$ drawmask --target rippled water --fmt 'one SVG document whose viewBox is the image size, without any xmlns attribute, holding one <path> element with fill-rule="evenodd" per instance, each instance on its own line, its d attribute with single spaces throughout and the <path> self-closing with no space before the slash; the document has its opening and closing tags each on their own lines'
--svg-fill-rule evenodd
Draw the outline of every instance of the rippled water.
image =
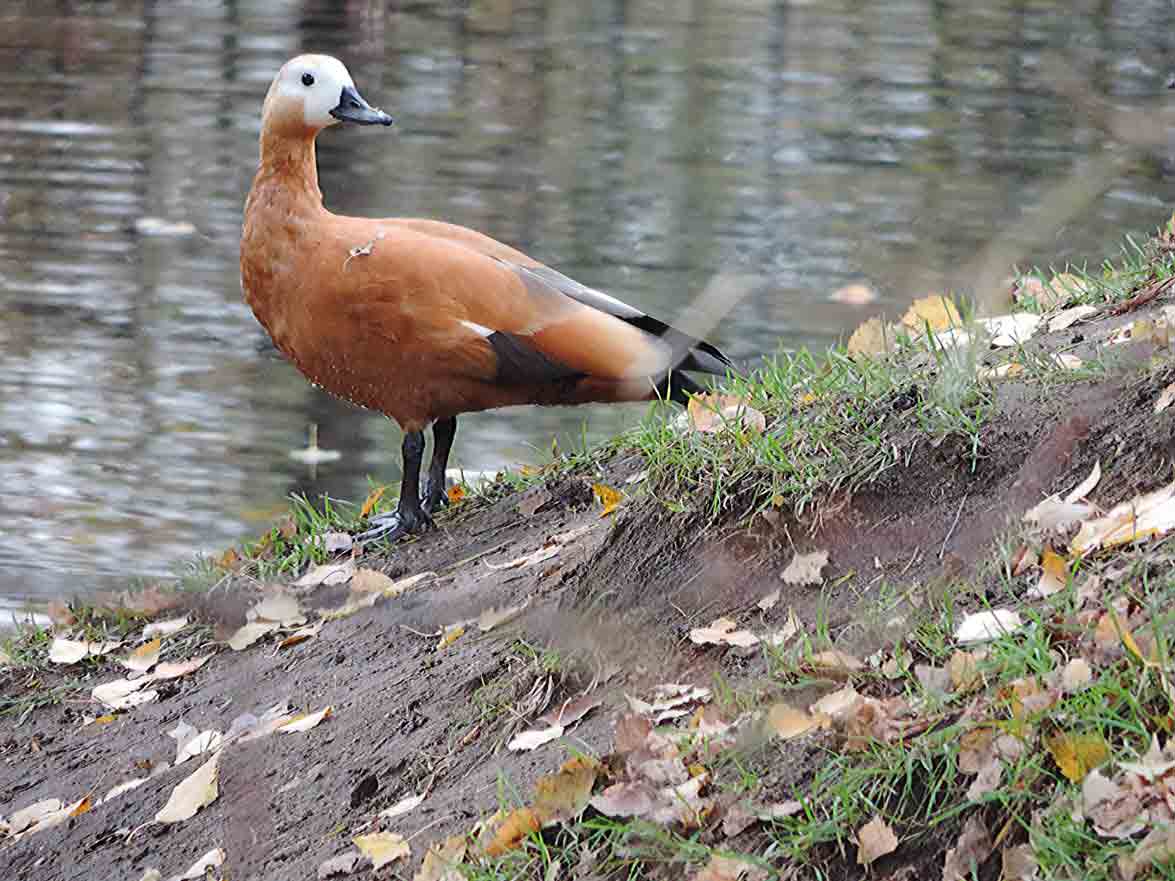
<svg viewBox="0 0 1175 881">
<path fill-rule="evenodd" d="M 961 281 L 957 269 L 1103 141 L 1100 132 L 1042 83 L 1040 60 L 1048 50 L 1065 50 L 1098 92 L 1126 106 L 1162 99 L 1171 46 L 1170 3 L 967 2 L 623 2 L 475 0 L 468 2 L 106 2 L 49 4 L 8 0 L 0 10 L 0 594 L 6 601 L 120 585 L 127 575 L 161 574 L 197 551 L 214 551 L 262 529 L 292 490 L 362 498 L 367 475 L 394 478 L 400 440 L 388 423 L 317 393 L 271 351 L 239 294 L 237 251 L 241 206 L 255 166 L 259 106 L 269 79 L 286 57 L 321 50 L 345 58 L 363 94 L 399 119 L 392 131 L 330 131 L 319 142 L 327 205 L 342 213 L 435 216 L 482 229 L 590 283 L 669 318 L 720 269 L 756 272 L 766 281 L 715 333 L 714 340 L 740 359 L 785 346 L 825 346 L 872 311 L 830 303 L 827 292 L 861 278 L 880 288 L 883 306 Z M 510 411 L 466 417 L 458 436 L 454 462 L 474 470 L 540 458 L 552 438 L 603 437 L 640 416 L 642 408 Z M 1089 213 L 1062 229 L 1036 259 L 1105 255 L 1125 230 L 1153 228 L 1168 213 L 1175 189 L 1156 164 L 1117 182 Z M 286 455 L 304 444 L 309 423 L 320 425 L 320 444 L 344 454 L 312 475 Z M 134 230 L 144 216 L 194 226 L 189 237 L 147 237 Z"/>
</svg>

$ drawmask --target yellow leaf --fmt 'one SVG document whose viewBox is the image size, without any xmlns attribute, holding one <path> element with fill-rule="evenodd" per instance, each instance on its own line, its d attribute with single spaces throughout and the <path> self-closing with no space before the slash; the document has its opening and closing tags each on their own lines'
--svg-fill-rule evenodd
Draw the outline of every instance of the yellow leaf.
<svg viewBox="0 0 1175 881">
<path fill-rule="evenodd" d="M 109 724 L 115 721 L 117 717 L 115 714 L 105 714 L 107 715 L 100 716 L 94 719 L 94 724 L 101 725 Z"/>
<path fill-rule="evenodd" d="M 379 503 L 386 491 L 388 487 L 385 485 L 374 488 L 368 495 L 361 508 L 359 515 L 360 519 L 368 517 Z"/>
<path fill-rule="evenodd" d="M 768 716 L 768 724 L 774 733 L 784 739 L 789 739 L 804 735 L 818 728 L 824 720 L 809 713 L 781 702 L 771 706 Z"/>
<path fill-rule="evenodd" d="M 579 816 L 588 805 L 598 774 L 598 768 L 585 763 L 570 767 L 566 767 L 557 774 L 540 777 L 535 784 L 536 793 L 532 809 L 543 827 L 570 820 Z"/>
<path fill-rule="evenodd" d="M 858 830 L 857 837 L 858 846 L 857 863 L 861 865 L 869 865 L 878 858 L 894 851 L 898 845 L 898 840 L 891 827 L 879 816 L 875 816 L 871 821 Z"/>
<path fill-rule="evenodd" d="M 686 408 L 690 427 L 700 433 L 718 433 L 728 426 L 747 430 L 760 435 L 766 428 L 765 415 L 750 405 L 748 401 L 738 396 L 717 394 L 692 395 Z"/>
<path fill-rule="evenodd" d="M 978 666 L 978 658 L 970 652 L 956 650 L 951 657 L 947 665 L 947 669 L 952 683 L 956 692 L 961 693 L 969 692 L 978 686 L 981 681 L 981 676 Z"/>
<path fill-rule="evenodd" d="M 1047 597 L 1061 591 L 1066 587 L 1068 579 L 1068 564 L 1065 558 L 1053 551 L 1051 547 L 1045 547 L 1041 559 L 1042 574 L 1036 586 L 1034 596 Z"/>
<path fill-rule="evenodd" d="M 124 667 L 136 672 L 144 673 L 152 667 L 158 661 L 161 645 L 161 639 L 157 636 L 131 652 L 127 657 L 120 660 Z"/>
<path fill-rule="evenodd" d="M 414 876 L 413 881 L 461 881 L 465 877 L 456 867 L 463 862 L 467 847 L 466 839 L 460 835 L 454 835 L 439 843 L 434 843 L 426 853 L 418 873 Z"/>
<path fill-rule="evenodd" d="M 600 482 L 592 485 L 593 492 L 603 506 L 600 515 L 601 518 L 609 515 L 615 511 L 623 499 L 623 494 L 617 490 Z"/>
<path fill-rule="evenodd" d="M 815 393 L 809 392 L 800 396 L 796 401 L 797 408 L 802 408 L 810 405 L 818 400 L 818 397 Z"/>
<path fill-rule="evenodd" d="M 410 847 L 403 837 L 395 833 L 387 832 L 379 832 L 370 834 L 356 836 L 351 840 L 361 852 L 371 860 L 374 868 L 378 869 L 401 858 L 410 856 Z"/>
<path fill-rule="evenodd" d="M 962 320 L 957 308 L 951 300 L 941 295 L 933 294 L 913 302 L 901 320 L 902 324 L 914 331 L 922 331 L 928 326 L 933 333 L 960 326 Z"/>
<path fill-rule="evenodd" d="M 890 328 L 885 325 L 879 317 L 874 317 L 860 324 L 850 337 L 847 344 L 847 352 L 851 355 L 864 355 L 868 356 L 884 354 L 893 348 L 893 336 Z"/>
<path fill-rule="evenodd" d="M 92 805 L 91 797 L 85 796 L 70 809 L 68 815 L 70 817 L 75 817 L 87 812 L 91 809 Z"/>
<path fill-rule="evenodd" d="M 463 485 L 459 484 L 455 484 L 447 490 L 447 496 L 451 504 L 456 505 L 461 503 L 466 498 L 466 491 Z"/>
<path fill-rule="evenodd" d="M 228 572 L 232 572 L 239 568 L 243 562 L 242 558 L 235 548 L 229 547 L 215 562 L 215 566 L 220 569 Z"/>
<path fill-rule="evenodd" d="M 442 636 L 435 650 L 440 651 L 448 647 L 454 643 L 465 633 L 466 629 L 465 624 L 457 623 L 446 627 Z"/>
<path fill-rule="evenodd" d="M 497 830 L 492 841 L 485 848 L 485 855 L 492 857 L 499 856 L 516 847 L 530 834 L 539 830 L 541 826 L 540 820 L 533 810 L 524 807 L 515 810 L 505 818 Z"/>
<path fill-rule="evenodd" d="M 1080 784 L 1091 770 L 1108 760 L 1110 754 L 1109 747 L 1101 735 L 1096 733 L 1072 734 L 1060 732 L 1045 738 L 1044 743 L 1064 776 L 1075 784 Z"/>
</svg>

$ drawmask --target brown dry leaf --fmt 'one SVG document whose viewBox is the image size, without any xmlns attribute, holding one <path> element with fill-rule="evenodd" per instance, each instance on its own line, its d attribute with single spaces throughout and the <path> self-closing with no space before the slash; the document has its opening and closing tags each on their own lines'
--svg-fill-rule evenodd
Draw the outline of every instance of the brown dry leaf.
<svg viewBox="0 0 1175 881">
<path fill-rule="evenodd" d="M 947 668 L 954 690 L 959 693 L 965 693 L 973 690 L 981 684 L 982 678 L 978 664 L 981 657 L 977 654 L 956 649 L 948 662 Z"/>
<path fill-rule="evenodd" d="M 1083 690 L 1092 680 L 1092 672 L 1090 666 L 1084 658 L 1074 658 L 1068 662 L 1061 672 L 1061 688 L 1067 695 Z"/>
<path fill-rule="evenodd" d="M 759 609 L 765 612 L 771 610 L 778 602 L 781 596 L 781 590 L 777 589 L 762 597 L 756 604 Z"/>
<path fill-rule="evenodd" d="M 342 585 L 351 579 L 355 571 L 355 563 L 349 559 L 339 563 L 314 565 L 301 577 L 292 584 L 296 587 L 310 587 Z"/>
<path fill-rule="evenodd" d="M 1041 559 L 1041 575 L 1036 585 L 1029 593 L 1029 597 L 1043 598 L 1053 595 L 1064 590 L 1067 586 L 1069 573 L 1067 560 L 1046 546 Z"/>
<path fill-rule="evenodd" d="M 753 878 L 766 878 L 767 874 L 759 865 L 748 860 L 714 854 L 706 864 L 692 877 L 692 881 L 749 881 Z"/>
<path fill-rule="evenodd" d="M 1096 768 L 1088 773 L 1082 783 L 1082 813 L 1092 821 L 1099 836 L 1110 838 L 1129 838 L 1146 828 L 1148 816 L 1138 797 L 1133 791 L 1106 777 Z"/>
<path fill-rule="evenodd" d="M 825 717 L 834 721 L 841 721 L 854 714 L 861 703 L 863 697 L 850 685 L 846 685 L 840 689 L 832 692 L 813 703 L 808 711 L 816 718 Z"/>
<path fill-rule="evenodd" d="M 410 846 L 402 836 L 391 832 L 378 832 L 353 837 L 352 841 L 362 854 L 370 859 L 374 868 L 378 869 L 399 859 L 410 856 L 411 852 Z"/>
<path fill-rule="evenodd" d="M 218 785 L 219 763 L 222 751 L 218 750 L 203 764 L 174 788 L 166 804 L 155 816 L 155 822 L 169 824 L 181 822 L 191 818 L 202 808 L 216 800 L 218 796 Z"/>
<path fill-rule="evenodd" d="M 529 808 L 524 807 L 515 810 L 502 821 L 493 838 L 484 850 L 485 854 L 490 857 L 500 856 L 515 848 L 527 837 L 541 828 L 541 822 L 536 813 Z"/>
<path fill-rule="evenodd" d="M 319 634 L 325 623 L 324 619 L 312 624 L 301 628 L 295 631 L 283 639 L 278 645 L 278 649 L 283 649 L 288 648 L 315 637 Z"/>
<path fill-rule="evenodd" d="M 1151 830 L 1137 845 L 1133 853 L 1119 855 L 1117 863 L 1119 874 L 1123 881 L 1132 881 L 1149 868 L 1175 862 L 1175 826 L 1157 826 Z"/>
<path fill-rule="evenodd" d="M 145 626 L 140 638 L 146 640 L 156 637 L 164 637 L 172 635 L 187 627 L 190 624 L 188 616 L 149 623 Z"/>
<path fill-rule="evenodd" d="M 787 583 L 797 585 L 818 584 L 822 582 L 821 570 L 829 563 L 829 553 L 823 549 L 809 553 L 796 555 L 781 574 L 781 578 Z"/>
<path fill-rule="evenodd" d="M 737 623 L 731 619 L 723 617 L 715 620 L 706 627 L 694 628 L 689 631 L 689 640 L 697 645 L 714 644 L 748 648 L 755 646 L 759 643 L 759 638 L 747 630 L 737 630 Z"/>
<path fill-rule="evenodd" d="M 1027 843 L 1004 849 L 1001 855 L 1002 869 L 1000 881 L 1035 881 L 1039 870 L 1039 866 L 1032 846 Z"/>
<path fill-rule="evenodd" d="M 1013 361 L 1004 363 L 991 367 L 981 366 L 977 372 L 977 378 L 986 381 L 991 381 L 1008 378 L 1014 378 L 1020 375 L 1024 369 L 1023 365 L 1018 362 Z"/>
<path fill-rule="evenodd" d="M 247 617 L 250 621 L 259 622 L 274 622 L 283 627 L 296 627 L 305 624 L 307 620 L 296 597 L 283 591 L 277 591 L 268 595 L 248 611 Z"/>
<path fill-rule="evenodd" d="M 621 492 L 605 484 L 599 483 L 592 484 L 593 493 L 602 505 L 602 509 L 599 516 L 605 517 L 613 513 L 623 500 L 624 496 Z"/>
<path fill-rule="evenodd" d="M 641 782 L 625 782 L 611 785 L 590 800 L 592 807 L 609 817 L 624 817 L 643 816 L 653 810 L 656 800 L 654 791 L 648 784 Z"/>
<path fill-rule="evenodd" d="M 990 856 L 994 847 L 990 833 L 979 812 L 971 815 L 965 823 L 956 846 L 947 851 L 943 871 L 943 881 L 965 881 L 974 877 L 977 870 Z"/>
<path fill-rule="evenodd" d="M 183 677 L 199 669 L 210 659 L 212 655 L 206 655 L 184 661 L 164 662 L 158 663 L 153 671 L 147 679 L 151 681 L 161 681 Z"/>
<path fill-rule="evenodd" d="M 1165 387 L 1155 401 L 1154 406 L 1154 413 L 1158 414 L 1170 407 L 1172 403 L 1175 403 L 1175 383 L 1172 383 Z"/>
<path fill-rule="evenodd" d="M 153 690 L 144 690 L 143 686 L 153 681 L 153 677 L 144 677 L 134 680 L 120 679 L 94 687 L 91 692 L 92 698 L 112 709 L 118 710 L 127 709 L 155 700 L 158 696 L 158 692 Z"/>
<path fill-rule="evenodd" d="M 859 325 L 850 337 L 846 347 L 848 355 L 861 355 L 870 356 L 884 354 L 892 350 L 894 334 L 893 329 L 889 327 L 878 317 L 873 317 Z"/>
<path fill-rule="evenodd" d="M 48 601 L 46 609 L 46 613 L 50 619 L 55 629 L 63 629 L 71 627 L 76 624 L 77 620 L 68 603 L 62 600 L 55 600 Z"/>
<path fill-rule="evenodd" d="M 962 321 L 959 311 L 953 302 L 943 295 L 932 294 L 913 302 L 901 320 L 902 324 L 914 332 L 923 332 L 928 325 L 931 332 L 941 332 L 961 325 Z"/>
<path fill-rule="evenodd" d="M 458 622 L 446 626 L 435 649 L 438 652 L 447 648 L 456 642 L 466 631 L 466 622 Z"/>
<path fill-rule="evenodd" d="M 880 816 L 876 816 L 859 829 L 856 836 L 858 845 L 857 864 L 868 866 L 877 859 L 896 850 L 898 845 L 898 839 L 889 825 Z"/>
<path fill-rule="evenodd" d="M 1070 545 L 1071 552 L 1077 555 L 1083 555 L 1100 547 L 1111 547 L 1163 535 L 1175 528 L 1175 481 L 1157 490 L 1142 495 L 1116 506 L 1102 517 L 1084 522 Z"/>
<path fill-rule="evenodd" d="M 539 717 L 538 721 L 547 723 L 549 725 L 561 725 L 567 728 L 581 719 L 594 709 L 603 703 L 603 697 L 595 693 L 591 693 L 572 700 L 565 701 L 556 708 Z"/>
<path fill-rule="evenodd" d="M 279 629 L 280 624 L 270 621 L 249 622 L 238 628 L 228 639 L 227 644 L 233 651 L 241 651 L 247 648 L 269 633 Z"/>
<path fill-rule="evenodd" d="M 352 850 L 332 857 L 320 864 L 317 870 L 317 877 L 320 881 L 342 875 L 349 875 L 354 871 L 361 857 L 360 853 Z"/>
<path fill-rule="evenodd" d="M 1051 303 L 1046 304 L 1038 300 L 1038 304 L 1043 308 L 1051 308 L 1055 306 L 1063 305 L 1072 299 L 1089 291 L 1090 287 L 1088 282 L 1076 275 L 1067 272 L 1056 274 L 1047 282 L 1046 289 L 1053 298 Z"/>
<path fill-rule="evenodd" d="M 814 716 L 808 712 L 793 707 L 785 703 L 780 702 L 772 705 L 769 710 L 767 720 L 770 729 L 778 736 L 783 739 L 790 739 L 804 735 L 819 728 L 827 721 L 826 717 Z"/>
<path fill-rule="evenodd" d="M 377 592 L 382 593 L 393 587 L 396 582 L 383 572 L 369 568 L 360 568 L 353 574 L 350 584 L 351 593 L 370 593 Z"/>
<path fill-rule="evenodd" d="M 73 640 L 57 637 L 52 642 L 49 649 L 49 662 L 66 665 L 76 663 L 87 657 L 98 657 L 114 651 L 122 645 L 121 641 L 90 642 Z"/>
<path fill-rule="evenodd" d="M 686 409 L 690 427 L 700 433 L 717 433 L 727 426 L 749 430 L 753 433 L 760 434 L 766 429 L 765 416 L 744 399 L 737 396 L 708 393 L 691 396 Z"/>
<path fill-rule="evenodd" d="M 464 877 L 457 867 L 463 862 L 467 849 L 467 842 L 465 836 L 455 835 L 449 837 L 440 843 L 434 843 L 426 853 L 421 866 L 412 881 L 461 881 Z"/>
<path fill-rule="evenodd" d="M 556 774 L 540 777 L 535 783 L 535 797 L 531 808 L 544 828 L 558 823 L 572 820 L 578 817 L 588 806 L 599 771 L 599 766 L 584 763 L 565 768 Z"/>
<path fill-rule="evenodd" d="M 296 715 L 277 726 L 275 730 L 281 733 L 295 733 L 307 731 L 315 727 L 324 720 L 331 717 L 333 713 L 333 707 L 329 705 L 313 713 Z"/>
<path fill-rule="evenodd" d="M 854 673 L 864 670 L 865 666 L 863 662 L 854 656 L 838 650 L 833 649 L 814 653 L 808 660 L 808 664 L 815 670 L 824 674 L 839 677 L 847 677 Z"/>
<path fill-rule="evenodd" d="M 374 510 L 384 495 L 388 488 L 385 484 L 372 489 L 365 500 L 359 512 L 359 519 L 366 519 Z"/>
<path fill-rule="evenodd" d="M 1067 328 L 1078 322 L 1098 314 L 1098 308 L 1090 305 L 1080 305 L 1059 311 L 1049 319 L 1048 328 L 1049 332 L 1056 332 Z"/>
<path fill-rule="evenodd" d="M 145 673 L 158 662 L 161 646 L 161 639 L 157 637 L 131 651 L 129 655 L 119 659 L 119 663 L 134 672 Z"/>
<path fill-rule="evenodd" d="M 513 737 L 507 745 L 509 751 L 528 751 L 533 750 L 562 736 L 565 730 L 563 725 L 556 724 L 543 729 L 530 729 L 522 731 Z"/>
<path fill-rule="evenodd" d="M 1074 783 L 1079 785 L 1091 770 L 1107 761 L 1110 755 L 1109 746 L 1101 735 L 1096 733 L 1072 734 L 1064 732 L 1059 732 L 1045 738 L 1044 743 L 1064 776 Z"/>
</svg>

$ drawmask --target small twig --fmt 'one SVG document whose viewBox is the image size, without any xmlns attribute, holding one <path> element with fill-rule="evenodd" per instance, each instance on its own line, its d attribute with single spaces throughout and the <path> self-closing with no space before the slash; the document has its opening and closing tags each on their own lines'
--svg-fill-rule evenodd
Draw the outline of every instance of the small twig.
<svg viewBox="0 0 1175 881">
<path fill-rule="evenodd" d="M 436 633 L 427 633 L 403 624 L 398 624 L 399 627 L 413 634 L 423 638 L 432 639 L 442 634 Z"/>
<path fill-rule="evenodd" d="M 956 513 L 954 520 L 943 541 L 937 559 L 942 560 L 945 554 L 945 549 L 959 522 L 963 508 L 968 497 L 968 493 L 964 493 Z"/>
</svg>

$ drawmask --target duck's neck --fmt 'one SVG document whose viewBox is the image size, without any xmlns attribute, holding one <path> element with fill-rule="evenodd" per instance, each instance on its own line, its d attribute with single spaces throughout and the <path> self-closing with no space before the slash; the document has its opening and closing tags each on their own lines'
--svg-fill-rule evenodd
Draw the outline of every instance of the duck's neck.
<svg viewBox="0 0 1175 881">
<path fill-rule="evenodd" d="M 280 186 L 285 198 L 305 203 L 316 208 L 322 208 L 322 194 L 319 188 L 314 137 L 312 133 L 294 135 L 273 133 L 263 130 L 260 142 L 260 164 L 253 188 L 271 181 Z"/>
</svg>

